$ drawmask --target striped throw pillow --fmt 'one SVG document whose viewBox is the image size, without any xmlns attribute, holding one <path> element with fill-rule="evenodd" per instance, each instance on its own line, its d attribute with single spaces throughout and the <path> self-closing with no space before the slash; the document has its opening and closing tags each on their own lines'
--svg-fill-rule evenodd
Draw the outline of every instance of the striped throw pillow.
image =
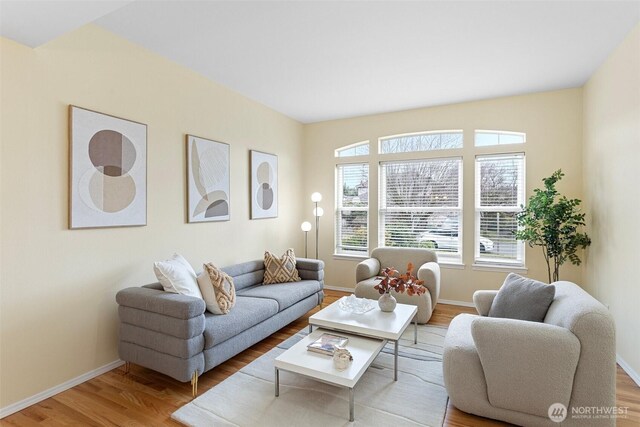
<svg viewBox="0 0 640 427">
<path fill-rule="evenodd" d="M 263 282 L 265 284 L 270 284 L 292 282 L 300 281 L 301 279 L 296 268 L 296 258 L 293 249 L 288 249 L 281 258 L 276 257 L 276 256 L 268 251 L 265 252 L 264 259 L 265 272 Z"/>
</svg>

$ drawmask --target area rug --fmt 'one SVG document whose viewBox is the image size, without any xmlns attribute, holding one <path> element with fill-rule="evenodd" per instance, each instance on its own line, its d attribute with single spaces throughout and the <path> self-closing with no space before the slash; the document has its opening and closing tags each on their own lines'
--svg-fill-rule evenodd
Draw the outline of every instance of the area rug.
<svg viewBox="0 0 640 427">
<path fill-rule="evenodd" d="M 442 350 L 446 328 L 423 325 L 418 327 L 418 344 L 413 343 L 413 324 L 407 330 L 400 341 L 398 382 L 393 381 L 393 344 L 388 344 L 365 373 L 355 387 L 355 422 L 349 422 L 349 397 L 347 389 L 319 382 L 300 375 L 280 371 L 280 397 L 274 397 L 274 359 L 306 335 L 306 330 L 302 330 L 205 393 L 172 414 L 173 419 L 188 426 L 258 426 L 262 427 L 305 426 L 315 427 L 344 426 L 442 426 L 448 399 L 444 386 L 442 374 Z"/>
</svg>

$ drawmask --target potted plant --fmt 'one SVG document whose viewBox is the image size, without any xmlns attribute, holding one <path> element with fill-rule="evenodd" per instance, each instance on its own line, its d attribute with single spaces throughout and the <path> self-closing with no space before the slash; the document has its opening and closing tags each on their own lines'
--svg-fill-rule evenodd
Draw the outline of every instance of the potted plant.
<svg viewBox="0 0 640 427">
<path fill-rule="evenodd" d="M 568 260 L 575 265 L 580 265 L 581 261 L 576 253 L 579 248 L 585 249 L 592 242 L 587 234 L 577 231 L 580 227 L 585 225 L 585 214 L 579 211 L 580 199 L 568 199 L 557 192 L 555 185 L 564 175 L 559 169 L 549 177 L 543 179 L 545 189 L 534 189 L 534 195 L 529 198 L 527 206 L 522 206 L 522 210 L 516 216 L 519 229 L 516 233 L 516 239 L 528 242 L 530 247 L 540 246 L 547 264 L 549 283 L 559 280 L 560 266 Z"/>
<path fill-rule="evenodd" d="M 425 293 L 426 289 L 423 285 L 424 281 L 418 279 L 412 275 L 413 267 L 413 263 L 408 263 L 406 274 L 400 274 L 399 271 L 392 267 L 385 268 L 382 272 L 382 276 L 377 278 L 382 279 L 374 288 L 382 295 L 378 301 L 380 309 L 385 312 L 393 312 L 397 303 L 395 297 L 389 293 L 393 290 L 400 293 L 408 292 L 406 293 L 411 296 L 416 295 L 421 295 Z"/>
</svg>

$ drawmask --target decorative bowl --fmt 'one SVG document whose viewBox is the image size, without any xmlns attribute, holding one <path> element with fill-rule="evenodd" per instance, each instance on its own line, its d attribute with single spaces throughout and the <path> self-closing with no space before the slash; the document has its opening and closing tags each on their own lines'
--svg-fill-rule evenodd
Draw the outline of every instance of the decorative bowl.
<svg viewBox="0 0 640 427">
<path fill-rule="evenodd" d="M 375 308 L 375 301 L 364 298 L 358 298 L 353 294 L 349 296 L 341 298 L 338 303 L 339 308 L 347 312 L 357 314 L 362 314 L 367 312 Z"/>
</svg>

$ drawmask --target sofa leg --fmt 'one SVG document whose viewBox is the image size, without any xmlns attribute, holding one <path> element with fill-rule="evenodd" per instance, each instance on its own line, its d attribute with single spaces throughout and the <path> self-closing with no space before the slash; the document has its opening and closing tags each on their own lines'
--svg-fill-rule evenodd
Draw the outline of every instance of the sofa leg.
<svg viewBox="0 0 640 427">
<path fill-rule="evenodd" d="M 197 397 L 198 391 L 198 374 L 197 369 L 192 375 L 191 383 L 192 387 L 192 397 Z"/>
</svg>

